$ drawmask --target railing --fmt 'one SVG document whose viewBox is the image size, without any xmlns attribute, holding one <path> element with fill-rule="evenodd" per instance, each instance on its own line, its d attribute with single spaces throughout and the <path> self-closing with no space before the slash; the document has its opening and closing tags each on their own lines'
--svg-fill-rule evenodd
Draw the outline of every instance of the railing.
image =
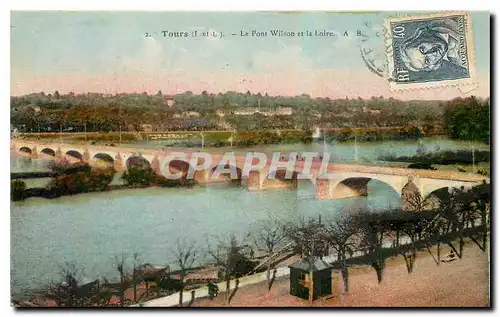
<svg viewBox="0 0 500 317">
<path fill-rule="evenodd" d="M 253 274 L 258 270 L 256 269 L 258 269 L 272 260 L 276 258 L 276 256 L 289 249 L 293 246 L 293 242 L 291 242 L 289 243 L 277 251 L 275 252 L 270 256 L 269 256 L 263 261 L 256 266 L 250 273 L 246 274 L 246 276 Z"/>
</svg>

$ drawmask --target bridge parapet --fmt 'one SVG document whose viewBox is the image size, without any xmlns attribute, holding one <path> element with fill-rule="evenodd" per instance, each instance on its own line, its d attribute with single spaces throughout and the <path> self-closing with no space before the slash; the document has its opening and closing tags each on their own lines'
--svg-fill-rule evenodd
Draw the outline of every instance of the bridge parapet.
<svg viewBox="0 0 500 317">
<path fill-rule="evenodd" d="M 123 161 L 135 153 L 141 152 L 146 158 L 150 158 L 150 164 L 154 158 L 157 158 L 160 166 L 164 166 L 165 157 L 174 152 L 185 152 L 188 164 L 192 153 L 198 151 L 193 149 L 180 149 L 170 148 L 158 150 L 154 149 L 132 147 L 124 145 L 116 146 L 109 146 L 52 142 L 25 140 L 11 140 L 11 147 L 15 151 L 23 147 L 35 148 L 41 151 L 45 148 L 60 149 L 63 155 L 70 149 L 78 150 L 83 155 L 87 150 L 92 156 L 98 153 L 111 153 L 113 158 L 118 153 L 120 153 Z M 345 172 L 359 173 L 377 175 L 383 175 L 406 176 L 433 179 L 449 180 L 465 182 L 474 182 L 479 183 L 483 181 L 489 182 L 490 178 L 486 176 L 475 174 L 450 171 L 437 171 L 380 166 L 353 165 L 349 164 L 329 163 L 326 169 L 328 173 Z M 243 169 L 246 157 L 239 154 L 236 158 L 237 167 Z M 216 166 L 220 161 L 223 156 L 219 154 L 212 155 L 212 167 Z M 304 165 L 304 161 L 295 161 L 295 170 L 300 172 Z M 321 166 L 321 161 L 314 161 L 311 165 L 311 170 L 319 170 Z M 265 169 L 269 169 L 272 159 L 268 156 Z M 318 173 L 313 172 L 317 179 Z"/>
</svg>

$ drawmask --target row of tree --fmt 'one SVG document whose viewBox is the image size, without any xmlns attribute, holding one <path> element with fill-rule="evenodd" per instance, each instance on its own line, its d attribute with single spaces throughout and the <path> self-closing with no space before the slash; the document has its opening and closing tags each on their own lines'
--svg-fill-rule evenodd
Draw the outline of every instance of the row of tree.
<svg viewBox="0 0 500 317">
<path fill-rule="evenodd" d="M 289 97 L 247 93 L 230 92 L 215 94 L 204 92 L 198 95 L 188 92 L 173 96 L 174 106 L 169 108 L 163 95 L 131 94 L 106 95 L 93 93 L 83 94 L 69 94 L 63 95 L 56 92 L 52 94 L 39 93 L 22 96 L 11 97 L 11 122 L 25 131 L 38 132 L 66 130 L 71 131 L 116 131 L 120 129 L 124 131 L 140 131 L 143 124 L 150 124 L 157 130 L 190 129 L 191 125 L 201 124 L 198 120 L 174 118 L 174 114 L 186 111 L 198 111 L 208 128 L 221 128 L 228 124 L 239 130 L 251 130 L 284 128 L 311 129 L 315 126 L 338 128 L 347 126 L 368 127 L 406 126 L 412 124 L 431 126 L 442 125 L 443 109 L 439 101 L 402 101 L 391 98 L 376 97 L 369 99 L 348 99 L 312 98 L 307 95 Z M 232 114 L 233 111 L 246 107 L 260 107 L 264 109 L 275 109 L 282 106 L 292 107 L 293 115 L 283 116 L 266 116 L 259 114 L 245 116 Z M 226 114 L 224 118 L 219 117 L 220 110 Z"/>
</svg>

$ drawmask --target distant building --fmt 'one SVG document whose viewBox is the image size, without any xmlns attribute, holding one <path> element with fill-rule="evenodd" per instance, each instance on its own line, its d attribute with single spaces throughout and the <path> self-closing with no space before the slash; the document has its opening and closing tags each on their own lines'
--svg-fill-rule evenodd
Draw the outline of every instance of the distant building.
<svg viewBox="0 0 500 317">
<path fill-rule="evenodd" d="M 181 113 L 175 113 L 173 116 L 173 118 L 198 118 L 201 116 L 199 112 L 193 111 L 185 111 Z"/>
<path fill-rule="evenodd" d="M 256 113 L 259 113 L 259 109 L 255 107 L 246 107 L 248 108 L 244 108 L 236 110 L 233 111 L 233 114 L 238 115 L 252 115 Z"/>
<path fill-rule="evenodd" d="M 284 106 L 280 107 L 276 111 L 278 115 L 292 115 L 292 108 L 290 107 L 282 107 Z"/>
<path fill-rule="evenodd" d="M 289 107 L 280 107 L 276 109 L 263 109 L 259 107 L 249 107 L 240 109 L 233 111 L 233 114 L 238 115 L 253 115 L 257 113 L 266 116 L 289 115 L 293 114 L 292 113 L 292 109 Z"/>
<path fill-rule="evenodd" d="M 153 132 L 153 128 L 151 124 L 142 124 L 141 127 L 142 131 L 148 133 L 149 133 Z"/>
<path fill-rule="evenodd" d="M 195 111 L 186 111 L 182 112 L 183 117 L 191 118 L 195 118 L 200 117 L 200 113 Z"/>
<path fill-rule="evenodd" d="M 174 100 L 173 96 L 164 96 L 164 100 L 165 104 L 169 107 L 172 107 L 174 104 Z"/>
<path fill-rule="evenodd" d="M 316 139 L 321 137 L 322 133 L 320 128 L 319 127 L 315 127 L 312 137 L 313 138 L 315 138 Z"/>
<path fill-rule="evenodd" d="M 362 111 L 365 113 L 378 114 L 382 113 L 380 109 L 373 109 L 365 107 L 363 107 Z"/>
</svg>

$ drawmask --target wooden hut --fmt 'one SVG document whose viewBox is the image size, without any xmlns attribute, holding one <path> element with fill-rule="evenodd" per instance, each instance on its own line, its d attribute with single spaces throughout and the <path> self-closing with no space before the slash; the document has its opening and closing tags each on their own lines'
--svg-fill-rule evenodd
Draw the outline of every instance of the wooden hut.
<svg viewBox="0 0 500 317">
<path fill-rule="evenodd" d="M 305 299 L 314 300 L 323 296 L 332 294 L 332 266 L 321 259 L 316 257 L 309 257 L 309 258 L 301 260 L 289 266 L 290 270 L 290 294 Z"/>
</svg>

